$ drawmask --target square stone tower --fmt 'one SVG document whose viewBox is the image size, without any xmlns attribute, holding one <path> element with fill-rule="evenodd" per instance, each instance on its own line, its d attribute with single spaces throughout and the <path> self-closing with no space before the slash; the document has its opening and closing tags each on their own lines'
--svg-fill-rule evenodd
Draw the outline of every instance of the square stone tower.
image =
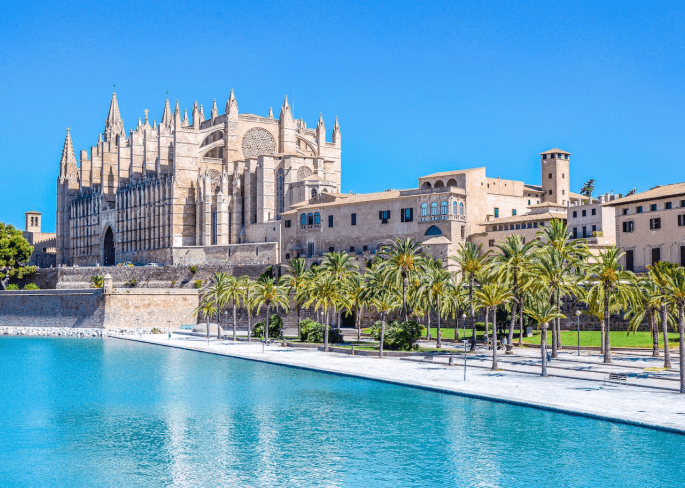
<svg viewBox="0 0 685 488">
<path fill-rule="evenodd" d="M 40 212 L 33 211 L 25 212 L 25 231 L 33 233 L 41 233 L 41 222 L 42 218 Z"/>
<path fill-rule="evenodd" d="M 543 201 L 567 206 L 570 200 L 570 153 L 557 148 L 555 148 L 541 153 L 541 185 L 544 193 L 543 197 Z"/>
</svg>

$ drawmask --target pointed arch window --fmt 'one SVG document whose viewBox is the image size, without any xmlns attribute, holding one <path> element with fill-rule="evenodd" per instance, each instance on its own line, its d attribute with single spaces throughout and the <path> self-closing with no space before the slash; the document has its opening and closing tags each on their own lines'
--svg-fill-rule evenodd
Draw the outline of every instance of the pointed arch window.
<svg viewBox="0 0 685 488">
<path fill-rule="evenodd" d="M 431 216 L 437 216 L 438 214 L 438 206 L 436 202 L 432 202 L 434 203 L 431 203 Z"/>
<path fill-rule="evenodd" d="M 285 203 L 284 194 L 284 171 L 282 167 L 277 171 L 276 180 L 276 184 L 277 206 L 277 219 L 281 220 L 280 219 L 280 215 L 284 210 Z"/>
<path fill-rule="evenodd" d="M 308 225 L 313 225 L 313 223 L 314 217 L 312 213 L 309 213 L 307 217 L 308 221 Z"/>
<path fill-rule="evenodd" d="M 459 205 L 459 215 L 464 215 L 464 206 L 463 202 L 460 202 Z"/>
<path fill-rule="evenodd" d="M 316 225 L 320 224 L 320 214 L 319 212 L 315 212 L 314 217 L 314 224 Z"/>
<path fill-rule="evenodd" d="M 303 226 L 307 225 L 307 217 L 305 213 L 301 214 L 301 225 Z"/>
<path fill-rule="evenodd" d="M 440 211 L 441 215 L 447 215 L 448 213 L 448 204 L 446 201 L 442 201 L 444 202 L 441 202 L 441 207 Z"/>
</svg>

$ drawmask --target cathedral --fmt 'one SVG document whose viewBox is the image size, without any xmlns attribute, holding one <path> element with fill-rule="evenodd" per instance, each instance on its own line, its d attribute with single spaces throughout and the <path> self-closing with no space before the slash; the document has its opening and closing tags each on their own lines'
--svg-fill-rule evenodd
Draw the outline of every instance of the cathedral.
<svg viewBox="0 0 685 488">
<path fill-rule="evenodd" d="M 187 109 L 182 113 L 177 100 L 173 113 L 167 98 L 160 123 L 149 121 L 147 109 L 135 128 L 126 133 L 114 92 L 104 129 L 95 146 L 81 152 L 77 162 L 68 128 L 62 152 L 57 187 L 56 261 L 58 265 L 110 266 L 125 262 L 136 264 L 156 263 L 162 265 L 232 262 L 278 262 L 281 230 L 280 215 L 298 204 L 324 193 L 339 194 L 341 182 L 341 136 L 337 117 L 328 143 L 324 121 L 321 114 L 315 129 L 308 128 L 302 119 L 295 120 L 286 97 L 276 120 L 271 109 L 266 117 L 240 112 L 232 90 L 221 115 L 215 100 L 207 118 L 202 105 L 195 102 L 189 119 Z"/>
</svg>

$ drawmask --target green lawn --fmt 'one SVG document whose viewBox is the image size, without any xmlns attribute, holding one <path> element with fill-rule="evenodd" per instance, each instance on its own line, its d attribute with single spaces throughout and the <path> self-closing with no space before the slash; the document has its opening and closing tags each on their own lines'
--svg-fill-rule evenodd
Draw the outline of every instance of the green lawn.
<svg viewBox="0 0 685 488">
<path fill-rule="evenodd" d="M 450 340 L 454 339 L 454 328 L 452 327 L 447 328 L 441 327 L 441 335 L 442 339 Z M 458 332 L 460 341 L 465 338 L 469 340 L 472 336 L 472 331 L 468 327 L 464 338 L 464 329 L 460 327 Z M 435 340 L 437 336 L 437 327 L 431 327 L 431 339 Z M 477 341 L 482 341 L 484 332 L 482 331 L 477 331 L 476 337 Z M 514 338 L 516 342 L 518 339 L 518 329 L 514 328 Z M 498 331 L 500 335 L 503 335 L 506 329 L 503 330 L 498 327 Z M 369 333 L 371 329 L 367 328 L 362 330 L 362 332 Z M 421 338 L 422 340 L 426 337 L 424 328 Z M 490 326 L 490 332 L 492 332 L 492 326 Z"/>
<path fill-rule="evenodd" d="M 639 331 L 634 334 L 627 335 L 625 331 L 611 331 L 610 335 L 612 347 L 631 347 L 652 348 L 652 334 L 647 331 Z M 580 331 L 580 346 L 594 346 L 599 347 L 601 334 L 600 331 Z M 577 332 L 573 331 L 561 331 L 561 342 L 563 346 L 577 346 Z M 532 337 L 524 337 L 524 343 L 536 344 L 540 344 L 540 331 L 534 329 Z M 678 347 L 678 333 L 669 333 L 669 347 Z M 548 344 L 551 339 L 551 331 L 548 330 L 547 338 Z M 663 347 L 662 337 L 660 334 L 660 346 Z"/>
</svg>

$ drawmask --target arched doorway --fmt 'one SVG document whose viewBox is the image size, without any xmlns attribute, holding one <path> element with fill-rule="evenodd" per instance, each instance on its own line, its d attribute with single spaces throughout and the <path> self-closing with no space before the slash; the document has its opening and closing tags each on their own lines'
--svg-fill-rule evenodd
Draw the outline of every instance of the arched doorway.
<svg viewBox="0 0 685 488">
<path fill-rule="evenodd" d="M 105 235 L 103 249 L 104 247 L 103 266 L 115 266 L 115 251 L 114 238 L 113 233 L 111 227 L 108 226 Z"/>
</svg>

